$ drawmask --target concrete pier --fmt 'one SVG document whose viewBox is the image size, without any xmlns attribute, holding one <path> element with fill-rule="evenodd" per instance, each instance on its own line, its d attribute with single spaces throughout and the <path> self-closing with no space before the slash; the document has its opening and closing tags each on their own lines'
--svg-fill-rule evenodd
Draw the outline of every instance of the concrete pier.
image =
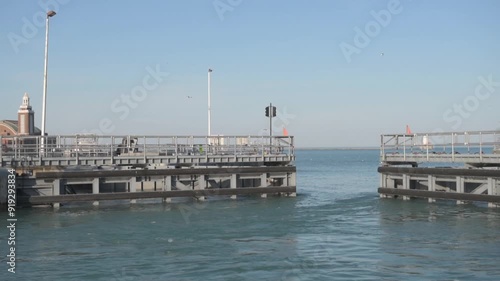
<svg viewBox="0 0 500 281">
<path fill-rule="evenodd" d="M 500 154 L 494 149 L 498 144 L 498 138 L 500 131 L 489 131 L 485 132 L 462 132 L 401 135 L 381 135 L 381 164 L 378 170 L 380 177 L 380 187 L 378 191 L 382 197 L 399 197 L 406 201 L 413 197 L 420 197 L 427 198 L 431 203 L 438 199 L 447 199 L 456 200 L 456 204 L 463 204 L 474 201 L 488 202 L 488 207 L 500 207 Z"/>
</svg>

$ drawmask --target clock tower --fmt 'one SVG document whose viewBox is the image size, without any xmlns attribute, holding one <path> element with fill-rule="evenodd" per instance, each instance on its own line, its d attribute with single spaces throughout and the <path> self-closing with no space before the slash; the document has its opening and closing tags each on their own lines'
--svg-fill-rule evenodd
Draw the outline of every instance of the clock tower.
<svg viewBox="0 0 500 281">
<path fill-rule="evenodd" d="M 18 111 L 18 135 L 22 136 L 25 135 L 34 135 L 35 131 L 34 122 L 34 111 L 33 111 L 31 106 L 30 105 L 30 100 L 29 96 L 26 92 L 23 97 L 22 103 Z"/>
</svg>

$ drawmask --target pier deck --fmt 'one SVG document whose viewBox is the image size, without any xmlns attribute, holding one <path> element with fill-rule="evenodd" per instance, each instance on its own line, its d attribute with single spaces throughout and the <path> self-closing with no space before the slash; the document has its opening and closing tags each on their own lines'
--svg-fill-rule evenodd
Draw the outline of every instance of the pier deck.
<svg viewBox="0 0 500 281">
<path fill-rule="evenodd" d="M 293 137 L 240 136 L 112 136 L 76 135 L 75 136 L 17 137 L 1 137 L 0 168 L 14 168 L 18 175 L 16 180 L 19 204 L 51 204 L 57 207 L 62 203 L 81 201 L 92 201 L 96 206 L 100 200 L 115 200 L 128 199 L 132 202 L 144 198 L 162 198 L 167 202 L 173 197 L 186 196 L 204 200 L 206 196 L 219 195 L 228 195 L 234 198 L 238 195 L 258 194 L 264 197 L 268 194 L 277 194 L 295 196 L 296 188 L 296 173 Z"/>
<path fill-rule="evenodd" d="M 470 132 L 432 133 L 416 134 L 394 134 L 381 136 L 381 164 L 378 170 L 380 177 L 380 187 L 378 191 L 382 197 L 395 197 L 399 196 L 406 200 L 412 197 L 421 197 L 428 198 L 431 203 L 436 199 L 454 199 L 460 204 L 470 201 L 480 201 L 487 202 L 490 207 L 500 207 L 500 131 L 476 131 Z"/>
</svg>

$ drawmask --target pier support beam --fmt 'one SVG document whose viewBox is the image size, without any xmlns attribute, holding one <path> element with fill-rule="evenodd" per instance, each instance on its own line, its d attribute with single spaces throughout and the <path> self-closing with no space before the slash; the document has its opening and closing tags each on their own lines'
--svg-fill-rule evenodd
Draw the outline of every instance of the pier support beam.
<svg viewBox="0 0 500 281">
<path fill-rule="evenodd" d="M 163 190 L 166 191 L 171 191 L 172 189 L 172 176 L 165 176 L 164 179 L 164 183 Z M 172 202 L 171 201 L 171 198 L 163 198 L 163 202 L 168 203 Z"/>
<path fill-rule="evenodd" d="M 64 194 L 64 180 L 62 179 L 55 179 L 53 182 L 53 195 L 55 196 L 59 195 Z M 60 203 L 53 203 L 53 208 L 58 208 L 60 207 Z"/>
<path fill-rule="evenodd" d="M 133 177 L 131 177 L 128 183 L 129 187 L 129 192 L 136 192 L 136 187 L 137 181 L 135 176 Z M 132 204 L 134 204 L 138 201 L 135 199 L 131 199 L 130 202 Z"/>
<path fill-rule="evenodd" d="M 464 178 L 460 176 L 457 176 L 456 179 L 456 192 L 459 193 L 465 193 L 465 187 Z M 455 202 L 459 205 L 467 203 L 466 202 L 461 200 L 457 200 L 457 202 Z"/>
<path fill-rule="evenodd" d="M 296 173 L 289 173 L 287 177 L 288 179 L 288 184 L 286 185 L 291 186 L 296 186 Z M 289 197 L 296 197 L 296 192 L 293 192 L 288 194 Z"/>
<path fill-rule="evenodd" d="M 201 200 L 214 196 L 222 196 L 235 198 L 241 195 L 249 195 L 266 197 L 270 194 L 288 196 L 295 196 L 296 188 L 296 168 L 292 166 L 251 166 L 211 167 L 205 168 L 201 167 L 194 169 L 185 168 L 139 169 L 106 169 L 76 171 L 72 170 L 52 172 L 42 172 L 36 173 L 36 177 L 26 177 L 22 182 L 26 186 L 32 186 L 40 190 L 41 196 L 33 196 L 33 192 L 23 194 L 21 201 L 27 204 L 50 204 L 61 202 L 60 206 L 67 202 L 88 202 L 95 205 L 100 205 L 101 201 L 110 200 L 123 200 L 127 203 L 134 203 L 139 199 L 154 198 L 160 200 L 171 201 L 163 198 L 185 197 L 191 199 L 201 197 Z M 140 182 L 144 183 L 142 192 Z M 157 181 L 156 190 L 153 186 Z"/>
<path fill-rule="evenodd" d="M 230 188 L 237 188 L 237 180 L 238 175 L 236 174 L 232 174 L 230 180 Z M 230 198 L 233 199 L 237 199 L 237 195 L 231 195 Z"/>
<path fill-rule="evenodd" d="M 267 173 L 262 173 L 261 176 L 261 187 L 268 187 L 267 177 Z M 267 198 L 267 194 L 266 193 L 262 193 L 264 194 L 261 194 L 261 198 Z"/>
<path fill-rule="evenodd" d="M 488 195 L 500 195 L 500 192 L 497 187 L 497 180 L 498 179 L 489 177 L 487 180 L 488 188 Z M 499 204 L 491 202 L 489 204 L 488 202 L 488 207 L 492 208 L 496 208 L 500 207 L 500 204 Z"/>
<path fill-rule="evenodd" d="M 486 202 L 491 207 L 500 207 L 500 170 L 496 169 L 471 168 L 467 169 L 445 167 L 441 168 L 391 167 L 384 166 L 377 168 L 380 175 L 380 185 L 385 187 L 380 187 L 379 190 L 380 197 L 389 196 L 394 196 L 404 199 L 416 197 L 425 198 L 430 202 L 434 202 L 438 199 L 446 199 L 453 200 L 458 204 L 464 204 L 477 201 Z M 392 183 L 397 180 L 396 184 Z"/>
<path fill-rule="evenodd" d="M 387 188 L 387 182 L 388 176 L 385 174 L 381 173 L 380 176 L 380 182 L 379 184 L 381 188 Z M 387 198 L 390 197 L 385 194 L 380 193 L 379 196 L 381 198 Z"/>
<path fill-rule="evenodd" d="M 380 174 L 380 184 L 379 182 L 380 187 L 385 188 L 387 187 L 387 175 L 385 174 Z"/>
<path fill-rule="evenodd" d="M 403 189 L 408 189 L 409 191 L 410 187 L 410 176 L 406 174 L 403 174 L 402 180 L 403 182 Z M 410 200 L 410 197 L 408 196 L 402 196 L 402 199 L 405 200 Z"/>
<path fill-rule="evenodd" d="M 198 176 L 197 177 L 197 181 L 198 183 L 199 184 L 195 185 L 195 189 L 203 190 L 206 189 L 207 183 L 206 176 L 204 175 L 200 175 Z M 206 197 L 204 196 L 200 196 L 196 198 L 198 199 L 196 200 L 201 201 L 205 201 L 206 199 Z"/>
<path fill-rule="evenodd" d="M 100 179 L 98 178 L 94 178 L 92 182 L 92 193 L 95 194 L 99 194 L 99 183 Z M 98 206 L 99 205 L 99 201 L 94 201 L 93 204 L 94 206 Z"/>
<path fill-rule="evenodd" d="M 428 178 L 428 191 L 435 191 L 436 189 L 436 177 L 431 175 L 429 175 Z M 431 203 L 433 203 L 437 201 L 433 198 L 428 198 L 428 202 Z"/>
</svg>

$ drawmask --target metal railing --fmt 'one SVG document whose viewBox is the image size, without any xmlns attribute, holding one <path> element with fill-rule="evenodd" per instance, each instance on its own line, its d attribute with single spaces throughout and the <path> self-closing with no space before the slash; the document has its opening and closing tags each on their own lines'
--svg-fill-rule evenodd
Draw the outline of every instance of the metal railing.
<svg viewBox="0 0 500 281">
<path fill-rule="evenodd" d="M 500 158 L 499 152 L 496 148 L 500 145 L 499 141 L 500 131 L 469 131 L 467 132 L 452 132 L 430 133 L 408 134 L 387 134 L 381 135 L 381 140 L 380 155 L 381 161 L 389 161 L 395 159 L 399 159 L 396 161 L 411 161 L 415 159 L 426 161 L 437 160 L 441 159 L 455 161 L 458 157 L 461 161 L 464 159 L 472 159 L 477 158 L 478 162 L 484 160 L 484 158 L 491 158 L 495 159 Z"/>
<path fill-rule="evenodd" d="M 89 135 L 75 135 L 69 136 L 58 135 L 56 136 L 44 136 L 42 142 L 42 136 L 30 136 L 0 137 L 0 159 L 3 167 L 4 159 L 14 160 L 30 158 L 49 159 L 64 159 L 107 158 L 140 157 L 144 158 L 153 157 L 190 157 L 232 156 L 237 157 L 244 155 L 258 155 L 263 157 L 273 155 L 279 155 L 294 160 L 294 141 L 293 136 L 164 136 L 111 136 Z"/>
</svg>

